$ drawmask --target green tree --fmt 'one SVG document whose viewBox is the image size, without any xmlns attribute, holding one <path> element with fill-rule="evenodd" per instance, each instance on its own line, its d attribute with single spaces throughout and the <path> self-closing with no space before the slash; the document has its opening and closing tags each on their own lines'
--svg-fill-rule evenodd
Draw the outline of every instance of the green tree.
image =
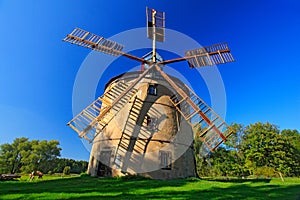
<svg viewBox="0 0 300 200">
<path fill-rule="evenodd" d="M 72 159 L 60 158 L 56 158 L 54 162 L 52 162 L 56 164 L 55 165 L 53 169 L 53 172 L 58 173 L 63 173 L 63 170 L 65 166 L 70 166 L 70 171 L 71 173 L 75 173 L 79 174 L 83 172 L 86 172 L 88 164 L 88 162 L 86 161 L 77 161 Z"/>
<path fill-rule="evenodd" d="M 230 149 L 233 149 L 238 152 L 239 151 L 240 151 L 241 144 L 243 137 L 245 133 L 245 129 L 244 125 L 235 123 L 234 123 L 230 126 L 233 131 L 233 132 L 226 142 L 225 141 L 225 145 Z"/>
<path fill-rule="evenodd" d="M 205 176 L 209 176 L 210 174 L 211 167 L 210 164 L 205 157 L 203 157 L 200 151 L 201 151 L 202 142 L 198 134 L 195 134 L 194 141 L 194 152 L 196 163 L 196 168 L 198 176 L 202 177 Z"/>
<path fill-rule="evenodd" d="M 240 176 L 240 177 L 248 175 L 246 167 L 244 165 L 244 159 L 242 151 L 240 150 L 240 146 L 244 132 L 245 127 L 240 124 L 234 124 L 230 127 L 234 130 L 234 133 L 230 136 L 228 141 L 223 145 L 217 149 L 216 149 L 214 153 L 210 153 L 207 157 L 202 157 L 200 152 L 202 144 L 201 139 L 197 136 L 195 137 L 194 144 L 194 148 L 196 156 L 197 171 L 199 176 Z"/>
<path fill-rule="evenodd" d="M 231 157 L 231 165 L 232 174 L 236 176 L 243 177 L 249 175 L 248 169 L 245 165 L 245 158 L 244 153 L 241 148 L 241 146 L 243 139 L 245 135 L 245 126 L 241 124 L 234 123 L 230 126 L 234 132 L 232 134 L 225 143 L 225 148 L 229 150 L 228 156 Z"/>
<path fill-rule="evenodd" d="M 281 135 L 287 139 L 290 143 L 298 152 L 300 155 L 300 133 L 296 130 L 285 129 L 281 131 Z"/>
<path fill-rule="evenodd" d="M 58 148 L 59 142 L 54 140 L 48 141 L 45 140 L 43 141 L 36 140 L 30 141 L 26 138 L 16 138 L 11 145 L 7 143 L 0 146 L 0 162 L 2 166 L 1 173 L 13 173 L 26 172 L 30 172 L 34 170 L 39 170 L 45 172 L 50 171 L 52 161 L 58 156 L 60 156 L 60 152 L 61 148 Z"/>
<path fill-rule="evenodd" d="M 292 158 L 290 162 L 295 163 L 291 165 L 292 170 L 291 171 L 291 175 L 296 176 L 300 176 L 300 133 L 296 130 L 294 130 L 286 129 L 281 131 L 281 134 L 284 139 L 284 140 L 288 141 L 291 146 L 290 149 L 291 152 L 293 152 Z"/>
<path fill-rule="evenodd" d="M 13 142 L 12 144 L 5 143 L 0 146 L 0 158 L 2 166 L 2 173 L 16 173 L 20 172 L 20 170 L 23 164 L 23 161 L 22 163 L 24 157 L 30 154 L 30 147 L 31 147 L 30 143 L 27 138 L 21 137 L 23 138 L 16 138 Z"/>
<path fill-rule="evenodd" d="M 33 140 L 32 142 L 31 140 L 31 150 L 30 154 L 26 157 L 24 157 L 23 162 L 24 164 L 21 170 L 25 172 L 29 172 L 34 170 L 38 170 L 43 172 L 46 173 L 54 168 L 54 164 L 53 162 L 59 155 L 60 157 L 60 152 L 61 148 L 58 147 L 59 143 L 58 141 L 54 140 L 47 141 L 45 140 L 41 141 L 37 140 Z"/>
<path fill-rule="evenodd" d="M 280 131 L 277 126 L 269 123 L 264 124 L 259 122 L 258 123 L 252 124 L 246 127 L 245 132 L 241 146 L 241 150 L 242 150 L 245 157 L 245 165 L 253 175 L 257 170 L 261 172 L 261 168 L 263 167 L 269 171 L 273 168 L 273 170 L 281 174 L 288 175 L 292 175 L 293 171 L 293 168 L 297 168 L 297 163 L 295 159 L 295 149 L 285 138 L 280 135 Z"/>
</svg>

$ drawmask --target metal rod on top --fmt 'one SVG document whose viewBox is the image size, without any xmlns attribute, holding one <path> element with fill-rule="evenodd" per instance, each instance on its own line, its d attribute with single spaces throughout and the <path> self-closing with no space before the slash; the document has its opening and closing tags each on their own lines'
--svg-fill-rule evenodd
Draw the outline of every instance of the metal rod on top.
<svg viewBox="0 0 300 200">
<path fill-rule="evenodd" d="M 153 8 L 152 10 L 152 23 L 153 39 L 153 48 L 152 53 L 153 51 L 152 60 L 155 64 L 156 60 L 156 31 L 155 16 L 156 12 Z"/>
</svg>

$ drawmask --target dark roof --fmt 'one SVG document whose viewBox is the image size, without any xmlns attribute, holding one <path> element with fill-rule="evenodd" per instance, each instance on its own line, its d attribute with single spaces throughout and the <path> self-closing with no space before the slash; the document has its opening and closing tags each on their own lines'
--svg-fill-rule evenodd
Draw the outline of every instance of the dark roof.
<svg viewBox="0 0 300 200">
<path fill-rule="evenodd" d="M 129 72 L 123 73 L 112 78 L 105 84 L 105 89 L 113 82 L 116 80 L 120 79 L 121 77 L 121 80 L 127 79 L 131 79 L 138 78 L 138 76 L 142 73 L 144 72 L 141 71 L 136 71 L 132 72 Z M 171 79 L 177 83 L 183 85 L 181 86 L 185 87 L 185 84 L 179 79 L 173 76 L 169 75 L 168 75 Z"/>
</svg>

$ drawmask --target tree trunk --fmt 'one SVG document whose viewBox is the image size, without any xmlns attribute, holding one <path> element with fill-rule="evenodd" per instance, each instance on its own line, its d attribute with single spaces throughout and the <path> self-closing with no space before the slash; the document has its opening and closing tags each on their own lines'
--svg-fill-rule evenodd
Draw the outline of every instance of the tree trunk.
<svg viewBox="0 0 300 200">
<path fill-rule="evenodd" d="M 284 181 L 284 179 L 281 172 L 278 172 L 282 181 L 283 183 Z"/>
<path fill-rule="evenodd" d="M 15 165 L 15 162 L 13 162 L 12 165 L 10 172 L 11 174 L 15 174 L 14 173 L 15 166 L 14 168 Z"/>
</svg>

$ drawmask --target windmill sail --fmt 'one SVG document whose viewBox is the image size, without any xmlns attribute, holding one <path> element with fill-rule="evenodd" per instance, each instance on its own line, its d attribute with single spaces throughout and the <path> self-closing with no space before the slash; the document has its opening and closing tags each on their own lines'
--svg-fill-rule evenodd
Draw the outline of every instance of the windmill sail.
<svg viewBox="0 0 300 200">
<path fill-rule="evenodd" d="M 181 89 L 168 75 L 161 70 L 159 66 L 156 66 L 156 68 L 160 73 L 169 83 L 173 87 L 178 94 L 170 98 L 171 101 L 177 109 L 185 119 L 192 127 L 194 131 L 202 139 L 203 143 L 203 149 L 207 152 L 211 151 L 212 153 L 223 141 L 224 143 L 227 139 L 233 132 L 229 126 L 200 98 L 189 88 L 186 86 L 188 94 Z"/>
<path fill-rule="evenodd" d="M 86 48 L 90 48 L 97 51 L 112 55 L 117 56 L 121 54 L 124 47 L 123 45 L 119 44 L 118 43 L 104 38 L 79 28 L 75 28 L 74 30 L 63 39 L 63 41 L 82 46 Z"/>
<path fill-rule="evenodd" d="M 97 99 L 80 113 L 70 121 L 67 125 L 69 126 L 78 133 L 79 137 L 84 138 L 90 142 L 94 141 L 94 137 L 100 133 L 114 116 L 114 112 L 106 112 L 104 111 L 113 107 L 115 111 L 120 110 L 130 99 L 137 91 L 135 88 L 131 90 L 123 96 L 123 100 L 116 103 L 113 106 L 111 105 L 113 101 L 119 97 L 128 87 L 125 83 L 118 82 L 115 87 L 109 90 L 103 95 Z M 99 120 L 96 118 L 101 114 L 105 112 L 105 120 L 104 121 L 104 117 Z M 106 100 L 110 99 L 111 101 Z"/>
<path fill-rule="evenodd" d="M 177 96 L 169 99 L 181 114 L 203 140 L 203 149 L 210 151 L 214 151 L 222 142 L 226 141 L 232 132 L 229 126 L 206 104 L 189 88 L 187 93 L 179 87 L 174 82 L 171 78 L 161 70 L 159 66 L 176 62 L 187 60 L 191 68 L 198 67 L 215 65 L 234 61 L 229 49 L 227 43 L 222 43 L 187 51 L 185 53 L 185 57 L 162 61 L 157 62 L 155 41 L 164 42 L 165 38 L 165 13 L 150 8 L 146 8 L 148 38 L 153 39 L 153 61 L 147 60 L 123 52 L 124 46 L 116 42 L 104 38 L 79 28 L 76 28 L 62 40 L 64 41 L 97 51 L 115 56 L 121 55 L 151 66 L 129 85 L 122 83 L 117 83 L 117 85 L 96 100 L 67 124 L 77 132 L 80 137 L 84 138 L 90 142 L 102 131 L 118 111 L 134 96 L 137 91 L 134 87 L 142 80 L 147 73 L 155 67 L 157 70 L 177 92 Z M 104 99 L 110 99 L 109 103 Z M 111 112 L 112 108 L 115 112 Z"/>
<path fill-rule="evenodd" d="M 79 28 L 75 28 L 74 30 L 63 39 L 63 41 L 80 46 L 87 48 L 107 54 L 115 56 L 117 56 L 121 55 L 140 62 L 143 63 L 149 63 L 149 61 L 145 61 L 144 59 L 137 57 L 133 55 L 122 52 L 124 46 L 113 41 L 109 40 L 97 35 L 91 33 Z"/>
<path fill-rule="evenodd" d="M 101 107 L 103 104 L 101 101 L 105 98 L 99 98 L 84 110 L 67 124 L 79 134 L 79 137 L 83 137 L 91 143 L 97 135 L 98 135 L 114 116 L 110 114 L 110 110 L 113 109 L 118 112 L 133 96 L 137 91 L 134 87 L 137 83 L 139 83 L 142 78 L 152 69 L 154 65 L 152 65 L 146 70 L 130 85 L 120 85 L 118 92 L 113 89 L 103 95 L 107 95 L 113 101 L 103 107 Z M 101 108 L 98 113 L 93 115 L 92 117 L 88 118 L 85 111 L 93 107 L 98 107 L 99 104 Z M 99 123 L 102 128 L 98 129 L 97 127 Z"/>
<path fill-rule="evenodd" d="M 220 43 L 222 44 L 217 44 L 205 47 L 187 51 L 185 53 L 185 57 L 188 61 L 191 68 L 206 66 L 210 66 L 218 64 L 223 64 L 229 62 L 233 62 L 234 60 L 230 52 L 230 50 L 227 44 L 228 43 Z"/>
</svg>

